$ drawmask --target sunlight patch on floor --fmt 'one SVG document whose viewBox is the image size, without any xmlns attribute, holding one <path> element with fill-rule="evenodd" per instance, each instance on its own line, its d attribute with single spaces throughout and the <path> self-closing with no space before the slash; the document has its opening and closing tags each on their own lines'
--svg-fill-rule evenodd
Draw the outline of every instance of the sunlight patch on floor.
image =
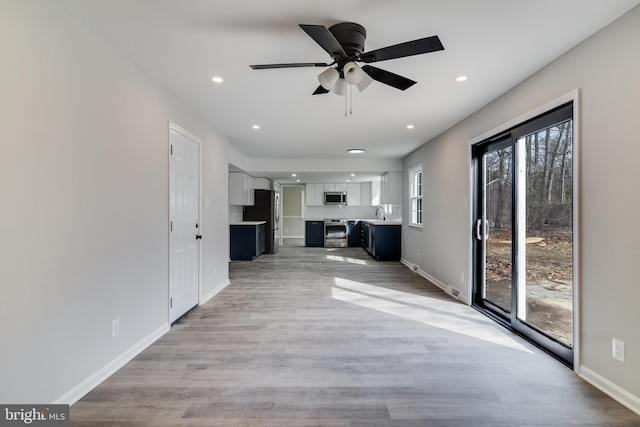
<svg viewBox="0 0 640 427">
<path fill-rule="evenodd" d="M 408 293 L 341 278 L 334 277 L 335 285 L 332 289 L 332 297 L 337 300 L 353 304 L 447 330 L 499 345 L 530 353 L 532 352 L 505 333 L 492 326 L 488 326 L 469 320 L 460 317 L 451 312 L 451 304 L 443 300 Z"/>
<path fill-rule="evenodd" d="M 367 265 L 367 262 L 364 260 L 348 257 L 346 257 L 331 255 L 327 255 L 327 259 L 329 260 L 345 262 L 362 265 Z"/>
</svg>

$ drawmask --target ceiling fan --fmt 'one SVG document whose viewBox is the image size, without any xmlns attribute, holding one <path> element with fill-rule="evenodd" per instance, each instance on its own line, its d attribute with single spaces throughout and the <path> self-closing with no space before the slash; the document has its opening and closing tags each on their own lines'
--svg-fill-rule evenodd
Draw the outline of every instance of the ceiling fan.
<svg viewBox="0 0 640 427">
<path fill-rule="evenodd" d="M 438 36 L 427 37 L 382 48 L 364 53 L 364 44 L 366 37 L 366 29 L 357 23 L 346 22 L 336 24 L 328 28 L 322 25 L 299 25 L 311 38 L 331 56 L 333 63 L 289 63 L 254 65 L 249 65 L 254 70 L 264 69 L 310 67 L 329 67 L 317 76 L 321 85 L 312 93 L 316 95 L 331 92 L 340 95 L 344 95 L 347 84 L 356 86 L 361 92 L 374 80 L 404 91 L 418 82 L 370 65 L 358 66 L 356 62 L 362 62 L 366 64 L 443 50 L 445 50 Z"/>
</svg>

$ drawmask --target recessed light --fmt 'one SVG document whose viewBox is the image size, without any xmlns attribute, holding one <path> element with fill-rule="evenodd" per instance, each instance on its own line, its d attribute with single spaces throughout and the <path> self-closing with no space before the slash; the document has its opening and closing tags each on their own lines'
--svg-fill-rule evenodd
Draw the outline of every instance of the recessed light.
<svg viewBox="0 0 640 427">
<path fill-rule="evenodd" d="M 255 130 L 261 129 L 260 128 L 260 126 L 258 125 L 254 125 L 251 127 Z"/>
<path fill-rule="evenodd" d="M 456 79 L 457 82 L 463 82 L 467 80 L 467 76 L 461 75 L 462 76 L 458 76 Z"/>
<path fill-rule="evenodd" d="M 406 128 L 410 130 L 410 129 L 414 129 L 415 126 L 411 124 L 407 125 Z"/>
<path fill-rule="evenodd" d="M 296 173 L 292 173 L 291 175 L 292 177 L 296 177 L 298 175 Z"/>
<path fill-rule="evenodd" d="M 300 182 L 300 179 L 297 179 L 296 182 Z"/>
<path fill-rule="evenodd" d="M 222 77 L 217 76 L 213 76 L 212 79 L 213 82 L 216 83 L 222 83 L 224 81 Z"/>
<path fill-rule="evenodd" d="M 360 154 L 365 152 L 365 150 L 360 148 L 355 148 L 351 149 L 347 149 L 348 153 L 353 154 Z"/>
<path fill-rule="evenodd" d="M 353 173 L 349 176 L 354 177 L 356 176 L 355 173 Z"/>
</svg>

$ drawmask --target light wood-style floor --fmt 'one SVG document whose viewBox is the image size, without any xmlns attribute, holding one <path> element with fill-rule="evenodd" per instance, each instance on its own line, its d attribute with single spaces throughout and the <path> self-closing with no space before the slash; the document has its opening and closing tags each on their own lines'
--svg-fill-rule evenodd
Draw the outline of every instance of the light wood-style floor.
<svg viewBox="0 0 640 427">
<path fill-rule="evenodd" d="M 377 263 L 360 248 L 339 249 L 282 247 L 277 255 L 264 255 L 252 262 L 230 263 L 230 285 L 206 304 L 195 309 L 173 326 L 172 330 L 71 408 L 71 426 L 368 426 L 402 427 L 427 426 L 640 426 L 640 417 L 578 378 L 571 370 L 469 307 L 447 296 L 443 291 L 399 263 Z"/>
</svg>

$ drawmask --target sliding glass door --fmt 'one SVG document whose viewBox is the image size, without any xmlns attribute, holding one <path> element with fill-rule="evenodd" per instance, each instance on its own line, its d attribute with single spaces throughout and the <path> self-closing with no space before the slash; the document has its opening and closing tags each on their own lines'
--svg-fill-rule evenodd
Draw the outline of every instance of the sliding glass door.
<svg viewBox="0 0 640 427">
<path fill-rule="evenodd" d="M 503 139 L 481 146 L 479 154 L 482 184 L 480 190 L 481 215 L 476 220 L 475 231 L 477 242 L 481 247 L 482 261 L 479 265 L 482 270 L 483 285 L 480 289 L 481 299 L 485 305 L 505 319 L 510 317 L 512 309 L 512 288 L 513 278 L 512 263 L 514 252 L 511 244 L 513 233 L 512 198 L 513 188 L 513 147 L 509 139 Z"/>
<path fill-rule="evenodd" d="M 573 135 L 572 104 L 567 104 L 473 147 L 473 163 L 475 171 L 475 209 L 474 238 L 475 244 L 474 303 L 478 308 L 549 351 L 570 366 L 573 360 Z"/>
</svg>

